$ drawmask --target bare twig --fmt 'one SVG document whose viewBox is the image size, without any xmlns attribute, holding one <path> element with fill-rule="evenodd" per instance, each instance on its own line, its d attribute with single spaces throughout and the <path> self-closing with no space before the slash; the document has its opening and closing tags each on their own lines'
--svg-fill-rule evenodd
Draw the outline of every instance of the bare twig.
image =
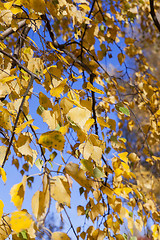
<svg viewBox="0 0 160 240">
<path fill-rule="evenodd" d="M 78 240 L 79 239 L 77 235 L 73 225 L 69 216 L 64 206 L 63 207 L 64 211 L 69 221 L 71 227 L 75 236 L 77 239 Z"/>
</svg>

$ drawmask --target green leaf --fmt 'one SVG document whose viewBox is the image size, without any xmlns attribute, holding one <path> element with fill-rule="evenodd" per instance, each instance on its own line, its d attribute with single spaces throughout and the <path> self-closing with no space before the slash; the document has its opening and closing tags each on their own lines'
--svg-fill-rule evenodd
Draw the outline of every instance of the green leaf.
<svg viewBox="0 0 160 240">
<path fill-rule="evenodd" d="M 126 233 L 123 233 L 124 240 L 128 240 L 128 237 Z"/>
<path fill-rule="evenodd" d="M 43 164 L 43 160 L 38 158 L 35 163 L 36 167 L 41 171 Z"/>
<path fill-rule="evenodd" d="M 102 168 L 100 167 L 95 167 L 94 171 L 93 169 L 93 174 L 95 178 L 101 178 L 105 177 L 105 175 Z"/>
<path fill-rule="evenodd" d="M 119 110 L 119 111 L 123 113 L 127 116 L 130 116 L 130 110 L 129 112 L 128 108 L 124 107 L 120 107 Z"/>
<path fill-rule="evenodd" d="M 25 230 L 23 230 L 23 231 L 17 234 L 17 235 L 21 240 L 28 239 L 27 236 L 27 234 Z"/>
<path fill-rule="evenodd" d="M 137 237 L 135 236 L 133 236 L 129 239 L 132 240 L 137 240 Z"/>
</svg>

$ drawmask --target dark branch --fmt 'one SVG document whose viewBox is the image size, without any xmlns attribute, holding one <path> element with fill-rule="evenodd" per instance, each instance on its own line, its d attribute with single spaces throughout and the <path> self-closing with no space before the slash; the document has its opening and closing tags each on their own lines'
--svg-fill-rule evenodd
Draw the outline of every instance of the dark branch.
<svg viewBox="0 0 160 240">
<path fill-rule="evenodd" d="M 160 24 L 155 13 L 154 6 L 154 0 L 150 0 L 150 13 L 154 22 L 154 23 L 160 33 Z"/>
<path fill-rule="evenodd" d="M 40 83 L 41 81 L 42 80 L 38 77 L 39 76 L 33 73 L 19 62 L 19 60 L 18 60 L 14 57 L 8 53 L 1 49 L 0 48 L 0 53 L 1 53 L 8 57 L 14 61 L 15 61 L 17 65 L 18 65 L 20 69 L 22 69 L 35 79 L 39 80 Z"/>
<path fill-rule="evenodd" d="M 13 131 L 9 144 L 9 145 L 6 152 L 5 157 L 2 164 L 2 169 L 4 166 L 6 161 L 7 161 L 11 146 L 14 138 L 15 132 L 15 130 L 17 126 L 20 115 L 20 114 L 22 111 L 23 107 L 26 97 L 27 96 L 30 89 L 32 85 L 34 80 L 34 76 L 32 75 L 31 74 L 31 78 L 30 80 L 27 88 L 23 96 L 23 98 L 20 106 L 18 112 L 16 119 L 14 124 Z"/>
<path fill-rule="evenodd" d="M 25 25 L 21 35 L 20 36 L 17 42 L 16 48 L 15 48 L 13 56 L 17 59 L 19 59 L 19 57 L 20 51 L 24 44 L 24 42 L 31 28 L 26 25 Z M 12 63 L 12 67 L 10 68 L 14 68 L 16 66 L 16 62 L 14 60 Z"/>
</svg>

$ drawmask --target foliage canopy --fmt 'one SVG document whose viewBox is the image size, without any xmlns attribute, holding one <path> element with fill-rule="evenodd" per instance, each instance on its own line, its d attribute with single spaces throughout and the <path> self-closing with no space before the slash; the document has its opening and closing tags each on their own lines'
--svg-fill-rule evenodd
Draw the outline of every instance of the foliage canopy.
<svg viewBox="0 0 160 240">
<path fill-rule="evenodd" d="M 15 204 L 16 211 L 6 213 L 2 211 L 6 203 L 0 200 L 0 239 L 7 239 L 11 234 L 13 239 L 35 239 L 38 232 L 43 229 L 46 217 L 50 211 L 51 201 L 55 200 L 57 212 L 62 216 L 66 215 L 75 239 L 127 239 L 127 235 L 133 238 L 135 229 L 140 232 L 147 227 L 148 219 L 152 219 L 152 239 L 160 239 L 160 218 L 156 193 L 152 189 L 154 178 L 154 168 L 158 169 L 160 159 L 158 155 L 160 128 L 160 83 L 155 72 L 154 65 L 150 65 L 145 53 L 144 44 L 153 46 L 159 37 L 160 31 L 160 24 L 157 16 L 160 5 L 159 1 L 133 0 L 106 0 L 38 0 L 11 0 L 9 1 L 0 1 L 0 129 L 0 174 L 3 182 L 7 184 L 7 173 L 5 169 L 6 163 L 14 165 L 22 176 L 22 181 L 12 186 L 10 191 L 11 201 Z M 82 206 L 77 196 L 77 216 L 84 216 L 89 222 L 89 227 L 86 225 L 75 228 L 67 210 L 72 207 L 71 194 L 75 186 L 74 182 L 78 182 L 81 198 L 85 199 Z M 34 193 L 31 203 L 32 212 L 22 208 L 26 190 L 34 185 L 34 178 L 39 178 L 41 182 L 39 190 Z M 148 163 L 149 168 L 153 170 L 148 183 L 138 176 L 135 168 L 141 169 L 142 162 Z M 70 239 L 67 233 L 58 231 L 52 232 L 45 229 L 50 239 Z M 125 133 L 124 126 L 138 135 L 132 142 L 124 137 Z M 125 233 L 123 226 L 127 223 L 129 233 Z M 29 173 L 31 168 L 36 169 L 34 176 Z M 149 191 L 144 191 L 148 185 L 150 184 Z M 147 173 L 144 168 L 142 174 Z"/>
</svg>

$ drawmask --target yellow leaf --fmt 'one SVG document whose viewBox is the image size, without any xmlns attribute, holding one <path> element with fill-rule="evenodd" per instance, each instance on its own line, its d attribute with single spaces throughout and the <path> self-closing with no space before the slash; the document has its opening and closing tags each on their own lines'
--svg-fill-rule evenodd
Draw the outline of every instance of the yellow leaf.
<svg viewBox="0 0 160 240">
<path fill-rule="evenodd" d="M 53 46 L 52 42 L 49 42 L 50 47 L 55 50 L 61 53 L 62 53 L 64 52 L 59 50 Z"/>
<path fill-rule="evenodd" d="M 104 185 L 102 188 L 102 192 L 108 196 L 108 197 L 112 198 L 113 196 L 113 192 L 114 194 L 113 188 L 112 190 L 108 184 L 105 188 Z"/>
<path fill-rule="evenodd" d="M 43 191 L 39 191 L 35 192 L 35 193 L 32 198 L 32 211 L 36 219 L 39 220 L 43 219 L 49 206 L 49 188 L 48 181 L 45 187 L 45 183 L 43 183 Z"/>
<path fill-rule="evenodd" d="M 89 159 L 89 158 L 93 152 L 94 150 L 94 146 L 88 141 L 86 141 L 86 142 L 79 145 L 79 150 L 82 155 L 83 155 L 84 159 Z"/>
<path fill-rule="evenodd" d="M 70 111 L 68 110 L 72 109 L 73 105 L 73 103 L 69 98 L 65 97 L 63 98 L 62 98 L 60 103 L 60 107 L 64 115 L 65 115 Z"/>
<path fill-rule="evenodd" d="M 0 82 L 5 83 L 11 81 L 18 78 L 16 77 L 18 76 L 10 76 L 8 77 L 7 77 L 0 79 Z"/>
<path fill-rule="evenodd" d="M 130 161 L 135 162 L 139 162 L 140 160 L 140 158 L 134 153 L 130 153 L 128 157 Z"/>
<path fill-rule="evenodd" d="M 97 121 L 101 126 L 105 127 L 110 128 L 110 125 L 104 121 L 102 117 L 97 117 Z"/>
<path fill-rule="evenodd" d="M 60 93 L 61 95 L 63 91 L 66 84 L 67 79 L 63 80 L 57 87 L 54 87 L 50 90 L 50 94 L 54 97 L 60 98 L 58 97 L 60 97 Z"/>
<path fill-rule="evenodd" d="M 85 10 L 89 11 L 90 9 L 90 7 L 88 5 L 84 4 L 79 4 L 79 7 L 83 8 Z"/>
<path fill-rule="evenodd" d="M 136 229 L 140 232 L 142 231 L 143 225 L 143 221 L 140 219 L 136 219 L 135 224 Z"/>
<path fill-rule="evenodd" d="M 39 0 L 37 5 L 37 0 L 30 0 L 30 5 L 28 6 L 32 6 L 32 9 L 37 12 L 44 13 L 46 12 L 46 8 L 45 1 L 43 0 Z M 24 1 L 26 0 L 22 0 Z"/>
<path fill-rule="evenodd" d="M 85 132 L 89 131 L 89 130 L 94 123 L 94 119 L 93 118 L 89 118 L 86 122 L 84 126 L 84 131 L 87 131 Z"/>
<path fill-rule="evenodd" d="M 11 233 L 10 222 L 10 217 L 8 216 L 3 216 L 3 220 L 1 217 L 0 222 L 0 239 L 3 240 L 9 239 L 8 238 Z"/>
<path fill-rule="evenodd" d="M 68 61 L 61 55 L 60 54 L 56 54 L 59 59 L 65 62 L 65 63 L 69 65 Z"/>
<path fill-rule="evenodd" d="M 85 83 L 83 85 L 84 90 L 85 89 L 87 89 L 100 94 L 104 94 L 105 93 L 101 90 L 95 87 L 89 82 Z"/>
<path fill-rule="evenodd" d="M 65 124 L 67 125 L 60 127 L 59 131 L 64 135 L 68 132 L 69 126 L 69 124 Z"/>
<path fill-rule="evenodd" d="M 88 190 L 90 190 L 91 187 L 90 182 L 86 177 L 85 175 L 85 171 L 79 168 L 79 165 L 72 162 L 71 162 L 67 164 L 65 168 L 66 173 L 68 173 L 68 175 L 69 175 L 77 182 L 83 187 L 84 187 Z"/>
<path fill-rule="evenodd" d="M 68 120 L 72 123 L 72 122 L 76 124 L 78 126 L 83 129 L 85 125 L 87 120 L 91 117 L 91 113 L 88 109 L 84 108 L 77 107 L 73 108 L 68 112 L 67 116 Z"/>
<path fill-rule="evenodd" d="M 0 174 L 4 183 L 5 183 L 7 179 L 5 170 L 4 169 L 0 167 Z"/>
<path fill-rule="evenodd" d="M 128 161 L 128 156 L 127 158 L 128 152 L 124 152 L 117 155 L 121 158 L 119 159 L 123 160 L 126 164 Z"/>
<path fill-rule="evenodd" d="M 19 210 L 21 209 L 24 198 L 26 183 L 27 178 L 28 177 L 24 176 L 22 182 L 13 186 L 10 191 L 11 199 L 11 200 L 17 208 Z"/>
<path fill-rule="evenodd" d="M 0 164 L 1 166 L 4 160 L 5 154 L 6 156 L 7 147 L 5 146 L 0 146 Z"/>
<path fill-rule="evenodd" d="M 0 220 L 3 214 L 3 212 L 4 204 L 2 200 L 0 200 Z"/>
<path fill-rule="evenodd" d="M 22 124 L 15 129 L 15 133 L 18 134 L 27 126 L 31 124 L 34 120 L 32 119 Z"/>
<path fill-rule="evenodd" d="M 10 222 L 12 230 L 16 232 L 17 233 L 21 232 L 22 230 L 29 229 L 29 228 L 33 221 L 31 217 L 26 211 L 22 210 L 23 211 L 16 211 L 11 214 L 11 220 Z"/>
<path fill-rule="evenodd" d="M 10 112 L 6 109 L 1 106 L 0 107 L 0 111 L 4 112 L 6 114 L 10 115 Z"/>
<path fill-rule="evenodd" d="M 70 195 L 71 193 L 69 187 L 69 183 L 68 183 L 66 178 L 63 176 L 56 176 L 51 179 L 51 186 L 50 184 L 51 190 L 51 197 L 55 200 L 64 205 L 68 205 L 66 206 L 70 207 Z"/>
<path fill-rule="evenodd" d="M 38 48 L 37 44 L 29 37 L 27 36 L 28 41 L 29 40 L 34 44 L 36 44 L 34 45 Z"/>
<path fill-rule="evenodd" d="M 4 3 L 4 7 L 8 10 L 11 8 L 14 1 L 15 0 L 12 0 L 12 1 Z"/>
<path fill-rule="evenodd" d="M 64 147 L 65 139 L 61 132 L 59 131 L 48 131 L 50 132 L 43 133 L 40 137 L 38 142 L 43 145 L 43 146 L 47 148 L 51 148 L 51 147 L 57 150 L 62 151 Z"/>
<path fill-rule="evenodd" d="M 66 233 L 60 232 L 56 232 L 52 233 L 51 239 L 54 240 L 70 240 L 70 236 L 69 238 L 68 235 Z"/>
<path fill-rule="evenodd" d="M 68 97 L 70 100 L 75 106 L 82 107 L 80 104 L 80 98 L 79 94 L 77 90 L 70 90 L 68 93 Z"/>
<path fill-rule="evenodd" d="M 5 43 L 0 42 L 0 49 L 4 50 L 4 49 L 8 47 L 4 44 Z"/>
<path fill-rule="evenodd" d="M 118 56 L 118 60 L 120 64 L 121 66 L 122 64 L 123 63 L 125 59 L 125 55 L 123 53 L 119 53 Z"/>
<path fill-rule="evenodd" d="M 78 216 L 85 215 L 85 212 L 84 207 L 79 205 L 77 208 L 77 214 Z"/>
<path fill-rule="evenodd" d="M 52 104 L 50 100 L 44 93 L 40 92 L 39 95 L 39 102 L 41 106 L 45 108 L 45 109 L 52 108 Z"/>
</svg>

